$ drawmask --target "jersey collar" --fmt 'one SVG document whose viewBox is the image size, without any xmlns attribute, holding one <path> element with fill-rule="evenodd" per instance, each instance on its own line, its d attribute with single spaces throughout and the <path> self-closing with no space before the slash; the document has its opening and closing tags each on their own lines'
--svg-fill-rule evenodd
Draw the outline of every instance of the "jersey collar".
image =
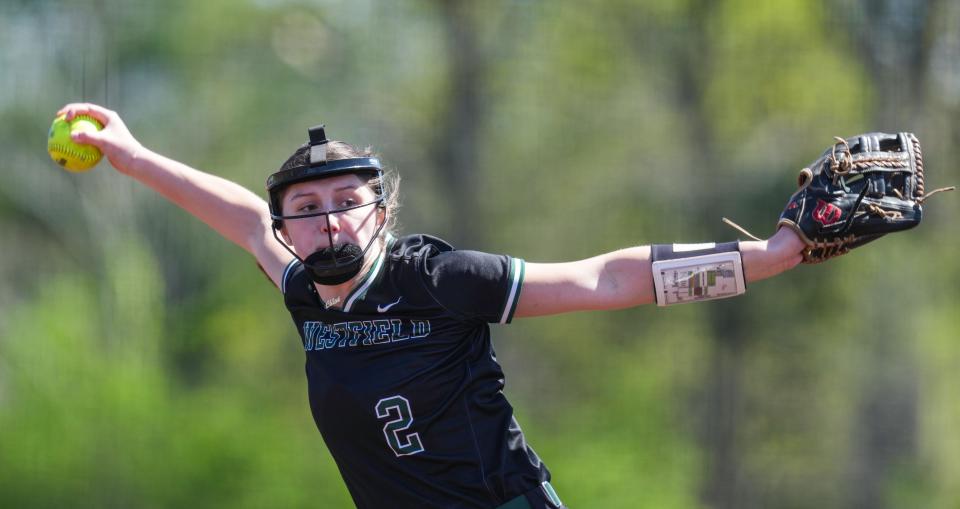
<svg viewBox="0 0 960 509">
<path fill-rule="evenodd" d="M 382 268 L 386 254 L 394 240 L 393 236 L 388 233 L 385 237 L 385 243 L 376 260 L 362 280 L 349 294 L 342 309 L 343 312 L 350 312 L 355 302 L 364 297 L 370 287 L 376 279 Z"/>
</svg>

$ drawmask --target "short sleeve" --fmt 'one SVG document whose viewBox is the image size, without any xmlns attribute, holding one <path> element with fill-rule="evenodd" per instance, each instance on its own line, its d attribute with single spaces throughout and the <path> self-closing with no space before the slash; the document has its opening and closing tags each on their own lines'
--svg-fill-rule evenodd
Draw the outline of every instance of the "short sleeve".
<svg viewBox="0 0 960 509">
<path fill-rule="evenodd" d="M 517 305 L 523 281 L 525 263 L 522 259 L 467 250 L 461 251 L 454 250 L 434 254 L 424 259 L 421 268 L 421 279 L 427 291 L 437 303 L 451 313 L 462 318 L 502 324 L 510 323 Z"/>
<path fill-rule="evenodd" d="M 281 279 L 281 285 L 280 289 L 282 294 L 287 294 L 289 286 L 288 281 L 290 281 L 298 268 L 302 268 L 302 264 L 298 259 L 294 258 L 288 263 L 283 272 Z"/>
</svg>

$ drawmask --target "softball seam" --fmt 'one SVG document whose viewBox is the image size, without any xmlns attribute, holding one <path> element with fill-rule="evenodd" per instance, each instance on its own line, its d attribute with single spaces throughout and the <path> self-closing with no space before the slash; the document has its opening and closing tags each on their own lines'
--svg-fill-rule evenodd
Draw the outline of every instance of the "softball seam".
<svg viewBox="0 0 960 509">
<path fill-rule="evenodd" d="M 48 146 L 49 151 L 56 152 L 61 155 L 74 157 L 79 159 L 84 162 L 88 162 L 97 158 L 96 154 L 92 154 L 80 152 L 73 148 L 57 143 L 53 143 Z"/>
</svg>

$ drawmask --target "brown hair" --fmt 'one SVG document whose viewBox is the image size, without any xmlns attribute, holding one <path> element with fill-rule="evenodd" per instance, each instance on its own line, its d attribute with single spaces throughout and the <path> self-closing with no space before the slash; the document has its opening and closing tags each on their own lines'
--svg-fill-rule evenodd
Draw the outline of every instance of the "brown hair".
<svg viewBox="0 0 960 509">
<path fill-rule="evenodd" d="M 385 224 L 383 228 L 384 233 L 389 233 L 396 236 L 397 218 L 397 212 L 399 208 L 399 189 L 400 177 L 398 173 L 392 170 L 384 169 L 382 179 L 371 175 L 365 184 L 377 194 L 382 188 L 383 206 L 385 210 Z M 341 141 L 330 140 L 327 144 L 326 156 L 328 161 L 356 158 L 363 158 L 378 157 L 370 146 L 360 149 Z M 309 162 L 310 146 L 308 142 L 299 147 L 281 166 L 280 171 L 307 165 Z M 366 173 L 358 176 L 365 177 Z"/>
</svg>

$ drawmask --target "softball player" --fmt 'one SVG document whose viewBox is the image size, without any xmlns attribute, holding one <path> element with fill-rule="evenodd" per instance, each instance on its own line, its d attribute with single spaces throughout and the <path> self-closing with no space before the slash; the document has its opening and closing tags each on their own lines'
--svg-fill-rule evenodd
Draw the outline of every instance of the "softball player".
<svg viewBox="0 0 960 509">
<path fill-rule="evenodd" d="M 235 183 L 191 168 L 142 147 L 115 112 L 90 104 L 69 104 L 60 111 L 69 118 L 86 113 L 104 124 L 102 132 L 75 134 L 75 142 L 97 145 L 117 170 L 149 186 L 255 256 L 261 268 L 279 288 L 300 335 L 305 352 L 310 406 L 316 423 L 358 508 L 554 508 L 564 507 L 550 483 L 550 472 L 527 442 L 503 393 L 504 377 L 491 345 L 489 323 L 510 323 L 513 318 L 591 309 L 614 309 L 656 302 L 663 305 L 742 294 L 745 283 L 776 275 L 800 262 L 802 243 L 790 229 L 781 229 L 769 241 L 719 244 L 640 246 L 568 263 L 531 263 L 509 256 L 459 250 L 429 235 L 396 236 L 391 227 L 396 201 L 395 187 L 376 159 L 344 143 L 328 141 L 322 127 L 309 129 L 309 142 L 298 149 L 267 182 L 269 202 Z"/>
</svg>

